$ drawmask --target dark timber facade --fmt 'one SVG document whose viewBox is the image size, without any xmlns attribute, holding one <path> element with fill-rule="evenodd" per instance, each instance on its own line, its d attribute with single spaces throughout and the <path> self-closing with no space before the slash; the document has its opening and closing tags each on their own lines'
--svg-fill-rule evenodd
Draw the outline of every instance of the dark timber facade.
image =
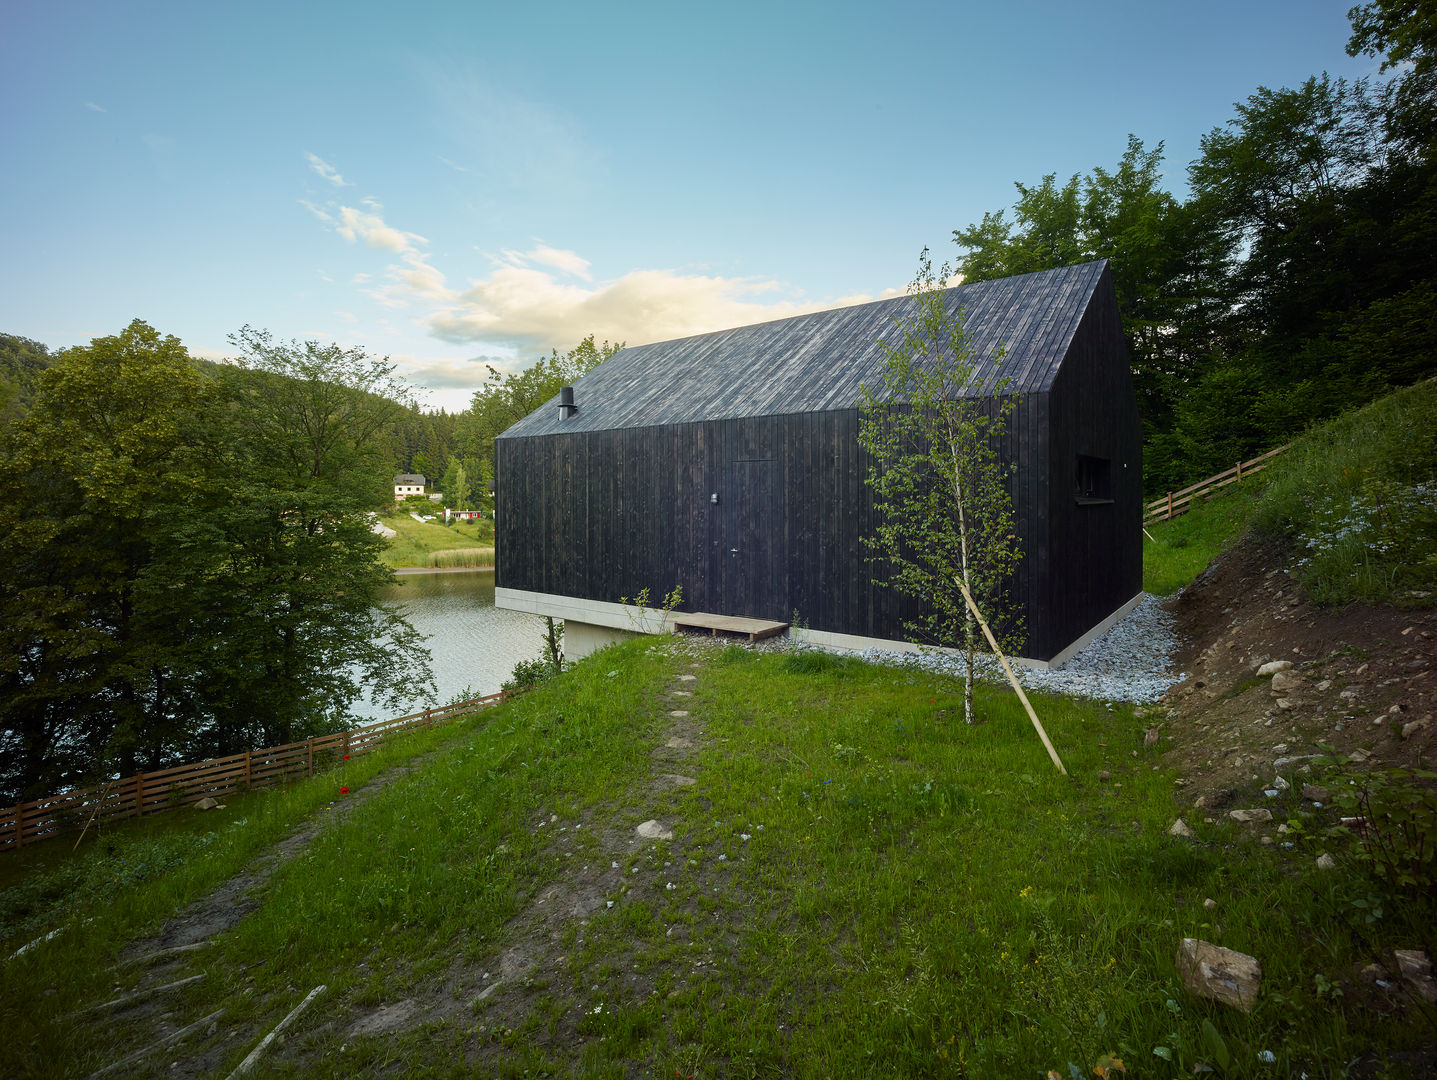
<svg viewBox="0 0 1437 1080">
<path fill-rule="evenodd" d="M 874 530 L 874 507 L 864 478 L 869 463 L 857 442 L 861 385 L 879 386 L 883 359 L 877 341 L 895 336 L 894 319 L 910 301 L 900 298 L 623 350 L 575 384 L 572 408 L 555 400 L 510 428 L 496 440 L 498 603 L 613 627 L 617 601 L 648 587 L 655 598 L 682 584 L 683 610 L 801 622 L 813 635 L 839 643 L 905 640 L 902 622 L 916 601 L 872 581 L 882 570 L 869 560 L 860 538 Z M 1052 662 L 1137 596 L 1141 587 L 1141 452 L 1139 424 L 1110 272 L 1101 262 L 948 289 L 945 301 L 963 312 L 978 357 L 986 359 L 972 393 L 987 395 L 1000 377 L 1016 400 L 1003 451 L 1016 465 L 1012 492 L 1023 557 L 1013 588 L 1028 630 L 1024 658 Z M 998 348 L 1005 356 L 995 369 L 989 359 Z"/>
</svg>

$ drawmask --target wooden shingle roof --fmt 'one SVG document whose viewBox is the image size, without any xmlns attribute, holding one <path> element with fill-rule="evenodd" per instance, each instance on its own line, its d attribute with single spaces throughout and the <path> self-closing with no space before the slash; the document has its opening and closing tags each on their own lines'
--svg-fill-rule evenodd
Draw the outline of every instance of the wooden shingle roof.
<svg viewBox="0 0 1437 1080">
<path fill-rule="evenodd" d="M 621 350 L 574 385 L 576 414 L 561 420 L 556 397 L 508 429 L 500 438 L 673 424 L 705 420 L 845 409 L 858 405 L 862 385 L 878 386 L 884 361 L 879 340 L 897 341 L 895 320 L 913 300 L 901 297 Z M 976 356 L 984 361 L 972 393 L 987 393 L 998 376 L 1008 379 L 1006 393 L 1030 393 L 1050 387 L 1086 309 L 1108 270 L 1106 260 L 947 289 L 943 295 L 950 311 L 964 310 Z M 997 371 L 990 358 L 999 345 L 1006 353 Z"/>
</svg>

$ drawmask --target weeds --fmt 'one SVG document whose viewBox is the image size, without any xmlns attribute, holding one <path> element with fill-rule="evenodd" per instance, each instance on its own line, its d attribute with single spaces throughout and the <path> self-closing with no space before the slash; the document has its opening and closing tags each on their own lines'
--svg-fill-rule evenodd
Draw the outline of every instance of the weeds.
<svg viewBox="0 0 1437 1080">
<path fill-rule="evenodd" d="M 1430 607 L 1437 584 L 1437 438 L 1437 385 L 1424 383 L 1388 396 L 1311 431 L 1271 468 L 1268 491 L 1254 519 L 1259 526 L 1292 538 L 1300 549 L 1303 584 L 1320 603 L 1340 603 L 1355 599 Z"/>
</svg>

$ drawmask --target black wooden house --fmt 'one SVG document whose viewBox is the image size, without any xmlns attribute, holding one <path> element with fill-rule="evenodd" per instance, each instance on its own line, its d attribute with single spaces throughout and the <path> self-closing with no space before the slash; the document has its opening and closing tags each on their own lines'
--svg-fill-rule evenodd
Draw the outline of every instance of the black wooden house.
<svg viewBox="0 0 1437 1080">
<path fill-rule="evenodd" d="M 497 604 L 567 619 L 571 656 L 633 626 L 633 613 L 618 603 L 647 587 L 655 598 L 682 584 L 683 610 L 791 621 L 816 642 L 857 647 L 903 641 L 902 619 L 916 601 L 873 583 L 875 570 L 861 541 L 876 522 L 857 431 L 861 385 L 880 385 L 880 339 L 894 337 L 894 319 L 911 300 L 898 298 L 623 350 L 584 377 L 572 389 L 511 427 L 496 440 Z M 1013 586 L 1028 630 L 1022 658 L 1040 665 L 1059 661 L 1127 608 L 1141 590 L 1141 435 L 1112 281 L 1105 261 L 947 289 L 944 300 L 963 313 L 978 357 L 1004 352 L 999 372 L 1018 401 L 1008 423 L 1006 453 L 1014 463 L 1014 509 L 1024 556 Z"/>
</svg>

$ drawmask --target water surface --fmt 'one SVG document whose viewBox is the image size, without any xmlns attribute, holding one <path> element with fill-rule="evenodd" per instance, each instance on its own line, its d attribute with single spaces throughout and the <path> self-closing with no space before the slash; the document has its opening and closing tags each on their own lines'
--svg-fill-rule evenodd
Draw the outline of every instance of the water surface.
<svg viewBox="0 0 1437 1080">
<path fill-rule="evenodd" d="M 382 591 L 383 601 L 405 605 L 411 625 L 427 638 L 440 703 L 449 701 L 468 688 L 481 695 L 497 692 L 518 661 L 532 659 L 540 654 L 544 621 L 536 616 L 494 607 L 494 576 L 492 572 L 461 572 L 401 575 L 397 584 Z M 355 706 L 355 715 L 363 719 L 381 719 L 397 714 L 366 702 Z"/>
</svg>

